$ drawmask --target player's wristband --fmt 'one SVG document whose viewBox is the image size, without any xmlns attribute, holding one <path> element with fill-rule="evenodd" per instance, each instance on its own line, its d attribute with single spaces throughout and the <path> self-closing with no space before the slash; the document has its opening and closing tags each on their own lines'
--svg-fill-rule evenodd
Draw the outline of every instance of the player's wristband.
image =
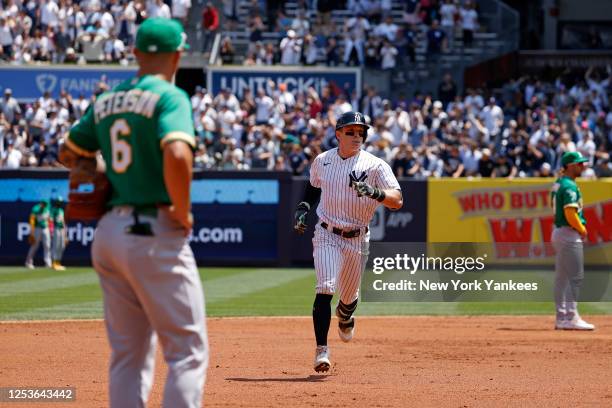
<svg viewBox="0 0 612 408">
<path fill-rule="evenodd" d="M 382 202 L 385 200 L 386 196 L 385 192 L 384 191 L 377 188 L 375 188 L 373 193 L 372 198 L 378 201 L 378 202 Z"/>
<path fill-rule="evenodd" d="M 304 201 L 303 201 L 299 203 L 296 209 L 297 210 L 301 210 L 310 211 L 311 206 L 310 205 L 310 204 Z"/>
</svg>

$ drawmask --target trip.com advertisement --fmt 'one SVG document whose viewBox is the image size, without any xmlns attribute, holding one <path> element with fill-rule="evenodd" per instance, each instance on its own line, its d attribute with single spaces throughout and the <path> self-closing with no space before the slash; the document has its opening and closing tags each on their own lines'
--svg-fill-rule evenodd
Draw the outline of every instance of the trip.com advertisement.
<svg viewBox="0 0 612 408">
<path fill-rule="evenodd" d="M 263 262 L 276 260 L 277 205 L 245 204 L 194 204 L 192 210 L 196 221 L 190 238 L 191 246 L 197 261 L 205 264 L 209 262 L 215 263 L 234 262 L 258 260 Z M 28 240 L 30 226 L 28 222 L 30 211 L 37 202 L 0 202 L 0 264 L 20 264 L 24 262 L 29 247 Z M 63 260 L 66 264 L 75 263 L 89 263 L 91 244 L 94 238 L 95 224 L 76 222 L 68 224 L 67 229 L 68 242 Z M 35 259 L 35 264 L 43 266 L 42 244 Z"/>
</svg>

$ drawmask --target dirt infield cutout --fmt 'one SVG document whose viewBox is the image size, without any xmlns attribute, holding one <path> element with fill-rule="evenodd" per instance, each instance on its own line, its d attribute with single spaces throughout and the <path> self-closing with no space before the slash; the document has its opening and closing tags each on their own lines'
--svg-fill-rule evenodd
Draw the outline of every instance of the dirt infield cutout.
<svg viewBox="0 0 612 408">
<path fill-rule="evenodd" d="M 553 317 L 358 317 L 356 337 L 350 344 L 341 343 L 336 334 L 335 319 L 330 330 L 332 369 L 328 375 L 317 375 L 313 370 L 314 345 L 310 318 L 211 318 L 208 323 L 211 347 L 211 356 L 205 394 L 206 407 L 310 407 L 315 406 L 348 407 L 467 406 L 612 406 L 612 316 L 594 316 L 587 319 L 598 326 L 595 332 L 561 332 L 552 330 Z M 107 407 L 107 369 L 109 349 L 102 321 L 45 321 L 41 322 L 0 322 L 0 387 L 76 387 L 77 403 L 53 403 L 53 407 Z M 155 407 L 160 405 L 165 369 L 159 350 L 155 384 L 148 406 Z M 1 403 L 0 406 L 25 407 L 33 404 Z"/>
</svg>

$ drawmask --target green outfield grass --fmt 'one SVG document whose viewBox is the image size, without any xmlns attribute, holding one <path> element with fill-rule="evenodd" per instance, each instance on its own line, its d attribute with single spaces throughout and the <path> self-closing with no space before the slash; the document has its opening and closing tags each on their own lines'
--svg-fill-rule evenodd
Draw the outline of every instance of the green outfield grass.
<svg viewBox="0 0 612 408">
<path fill-rule="evenodd" d="M 201 268 L 200 273 L 203 279 L 206 296 L 207 312 L 208 316 L 310 316 L 314 292 L 315 278 L 313 269 L 247 268 Z M 0 267 L 0 320 L 67 319 L 102 318 L 101 292 L 97 277 L 92 268 L 70 268 L 62 273 L 43 268 L 32 270 L 16 267 Z M 359 308 L 359 315 L 469 315 L 498 314 L 511 315 L 552 314 L 552 303 L 544 302 L 484 303 L 373 303 L 363 302 Z M 581 303 L 582 314 L 612 314 L 612 303 Z"/>
</svg>

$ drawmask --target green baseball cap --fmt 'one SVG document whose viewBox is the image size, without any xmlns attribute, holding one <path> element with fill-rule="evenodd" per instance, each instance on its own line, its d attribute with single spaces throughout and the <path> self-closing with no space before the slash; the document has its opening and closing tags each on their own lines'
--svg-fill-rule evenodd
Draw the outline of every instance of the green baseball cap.
<svg viewBox="0 0 612 408">
<path fill-rule="evenodd" d="M 175 20 L 163 18 L 147 18 L 140 26 L 137 32 L 136 39 L 136 48 L 141 51 L 147 53 L 160 53 L 181 51 L 190 47 L 186 44 L 186 35 L 181 24 Z"/>
<path fill-rule="evenodd" d="M 587 162 L 590 161 L 586 158 L 584 158 L 580 152 L 565 152 L 562 157 L 562 165 L 565 166 L 571 164 Z"/>
</svg>

